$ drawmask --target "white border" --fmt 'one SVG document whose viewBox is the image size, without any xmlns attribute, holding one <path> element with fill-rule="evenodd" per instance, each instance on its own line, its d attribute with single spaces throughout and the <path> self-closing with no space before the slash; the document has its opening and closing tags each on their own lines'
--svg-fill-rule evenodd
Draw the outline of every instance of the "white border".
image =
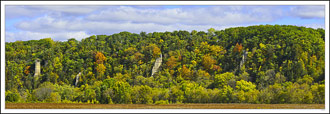
<svg viewBox="0 0 330 114">
<path fill-rule="evenodd" d="M 8 113 L 64 113 L 62 112 L 69 113 L 158 113 L 196 113 L 329 113 L 329 1 L 241 1 L 237 2 L 231 1 L 2 1 L 1 4 L 1 112 Z M 5 109 L 5 100 L 4 102 L 5 94 L 4 84 L 5 78 L 5 5 L 325 5 L 325 45 L 326 49 L 325 58 L 326 56 L 325 65 L 325 81 L 326 79 L 325 87 L 325 91 L 326 95 L 325 100 L 325 109 L 18 109 L 20 110 L 12 109 Z"/>
</svg>

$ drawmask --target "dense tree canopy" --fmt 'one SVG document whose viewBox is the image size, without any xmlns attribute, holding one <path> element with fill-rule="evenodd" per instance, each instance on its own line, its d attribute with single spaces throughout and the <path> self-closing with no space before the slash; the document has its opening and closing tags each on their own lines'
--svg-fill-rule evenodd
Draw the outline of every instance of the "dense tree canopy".
<svg viewBox="0 0 330 114">
<path fill-rule="evenodd" d="M 196 103 L 324 103 L 325 93 L 325 45 L 324 30 L 286 25 L 260 25 L 256 26 L 229 28 L 224 30 L 210 29 L 206 32 L 202 31 L 184 31 L 141 33 L 140 34 L 125 32 L 109 35 L 102 35 L 92 36 L 78 41 L 73 38 L 63 42 L 54 41 L 50 38 L 26 41 L 6 42 L 5 49 L 6 64 L 5 75 L 6 102 L 62 102 L 66 103 L 75 102 L 111 104 L 131 103 L 142 104 Z M 155 75 L 151 76 L 151 71 L 155 61 L 162 53 L 163 61 L 160 69 Z M 41 74 L 38 78 L 34 77 L 36 59 L 41 60 Z M 82 74 L 77 78 L 78 73 Z"/>
</svg>

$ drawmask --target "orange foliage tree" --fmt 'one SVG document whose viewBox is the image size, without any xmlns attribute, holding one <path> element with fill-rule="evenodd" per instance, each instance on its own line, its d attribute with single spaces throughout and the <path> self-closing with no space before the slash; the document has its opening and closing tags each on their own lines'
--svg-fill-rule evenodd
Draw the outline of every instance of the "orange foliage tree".
<svg viewBox="0 0 330 114">
<path fill-rule="evenodd" d="M 28 66 L 26 67 L 25 68 L 24 72 L 27 76 L 30 72 L 30 67 L 32 66 Z"/>
<path fill-rule="evenodd" d="M 173 56 L 171 56 L 166 63 L 167 67 L 170 69 L 171 69 L 177 66 L 177 58 L 176 58 Z"/>
<path fill-rule="evenodd" d="M 104 53 L 98 52 L 97 52 L 95 56 L 97 67 L 96 65 L 96 70 L 98 74 L 98 79 L 100 79 L 103 75 L 106 69 L 106 68 L 103 64 L 103 63 L 106 59 L 106 57 L 102 54 Z"/>
<path fill-rule="evenodd" d="M 236 52 L 240 53 L 241 52 L 243 48 L 242 44 L 239 44 L 237 43 L 234 48 L 233 51 Z"/>
</svg>

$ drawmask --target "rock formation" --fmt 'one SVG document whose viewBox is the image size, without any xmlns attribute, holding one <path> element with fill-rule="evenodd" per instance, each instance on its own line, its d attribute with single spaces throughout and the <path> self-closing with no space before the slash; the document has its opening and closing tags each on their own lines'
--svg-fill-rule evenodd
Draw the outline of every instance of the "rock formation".
<svg viewBox="0 0 330 114">
<path fill-rule="evenodd" d="M 39 77 L 41 73 L 40 72 L 41 68 L 40 70 L 40 61 L 41 60 L 37 59 L 35 61 L 35 72 L 34 77 Z"/>
<path fill-rule="evenodd" d="M 156 59 L 154 66 L 152 70 L 152 72 L 151 76 L 152 76 L 158 71 L 160 66 L 161 66 L 162 62 L 162 54 L 160 54 L 160 57 Z"/>
<path fill-rule="evenodd" d="M 79 78 L 81 74 L 81 72 L 79 72 L 76 76 L 75 86 L 77 86 L 79 79 Z"/>
<path fill-rule="evenodd" d="M 247 57 L 247 51 L 243 50 L 242 60 L 241 60 L 240 64 L 240 68 L 241 68 L 245 61 Z"/>
</svg>

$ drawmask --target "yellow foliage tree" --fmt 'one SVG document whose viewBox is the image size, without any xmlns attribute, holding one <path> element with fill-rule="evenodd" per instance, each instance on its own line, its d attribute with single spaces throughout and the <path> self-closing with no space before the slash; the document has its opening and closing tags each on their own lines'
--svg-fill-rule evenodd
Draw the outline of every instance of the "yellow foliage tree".
<svg viewBox="0 0 330 114">
<path fill-rule="evenodd" d="M 99 74 L 103 74 L 106 69 L 106 67 L 102 64 L 98 64 L 96 69 Z"/>
<path fill-rule="evenodd" d="M 160 48 L 157 47 L 159 46 L 155 46 L 153 49 L 153 55 L 154 57 L 158 57 L 159 56 L 161 52 Z"/>
<path fill-rule="evenodd" d="M 103 54 L 102 52 L 97 52 L 95 56 L 96 62 L 98 64 L 103 64 L 103 63 L 106 59 L 106 58 Z"/>
<path fill-rule="evenodd" d="M 216 63 L 216 59 L 215 61 L 211 56 L 207 55 L 204 55 L 202 58 L 202 63 L 205 69 L 206 68 L 208 70 L 210 70 L 214 67 L 212 66 Z"/>
<path fill-rule="evenodd" d="M 191 79 L 192 73 L 192 71 L 184 65 L 183 66 L 181 70 L 181 74 L 183 78 L 187 79 Z"/>
</svg>

